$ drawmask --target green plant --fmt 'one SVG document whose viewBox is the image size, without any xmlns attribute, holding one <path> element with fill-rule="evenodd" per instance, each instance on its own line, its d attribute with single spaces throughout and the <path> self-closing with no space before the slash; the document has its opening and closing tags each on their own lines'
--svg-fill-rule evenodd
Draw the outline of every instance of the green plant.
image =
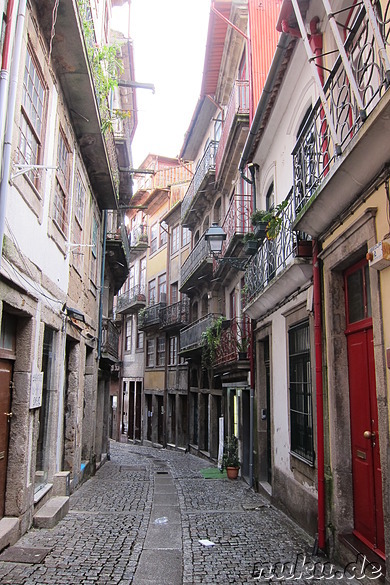
<svg viewBox="0 0 390 585">
<path fill-rule="evenodd" d="M 257 238 L 254 232 L 248 232 L 244 235 L 243 239 L 243 243 L 246 243 L 250 241 L 257 241 Z"/>
<path fill-rule="evenodd" d="M 237 348 L 238 352 L 246 353 L 248 351 L 249 347 L 249 338 L 246 336 L 241 336 L 237 341 Z"/>
<path fill-rule="evenodd" d="M 284 201 L 275 207 L 270 210 L 266 211 L 262 210 L 258 210 L 252 213 L 251 217 L 252 225 L 257 225 L 262 222 L 267 224 L 266 227 L 266 235 L 268 240 L 272 240 L 276 238 L 279 233 L 282 226 L 283 220 L 282 212 L 288 204 L 288 200 L 284 200 Z"/>
<path fill-rule="evenodd" d="M 233 467 L 240 468 L 240 464 L 238 446 L 238 440 L 236 436 L 232 435 L 232 436 L 226 438 L 224 442 L 224 448 L 222 460 L 222 468 L 225 469 L 228 467 Z"/>
<path fill-rule="evenodd" d="M 220 344 L 221 339 L 222 325 L 223 321 L 225 321 L 225 317 L 221 316 L 212 322 L 210 326 L 203 332 L 201 337 L 202 341 L 202 367 L 207 368 L 212 367 L 216 357 L 217 350 Z"/>
</svg>

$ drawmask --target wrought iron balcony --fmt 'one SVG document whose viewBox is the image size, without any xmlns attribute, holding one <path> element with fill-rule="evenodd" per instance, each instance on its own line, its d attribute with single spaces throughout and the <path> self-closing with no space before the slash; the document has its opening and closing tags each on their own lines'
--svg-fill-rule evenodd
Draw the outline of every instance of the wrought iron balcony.
<svg viewBox="0 0 390 585">
<path fill-rule="evenodd" d="M 116 313 L 129 313 L 137 311 L 146 305 L 146 293 L 144 285 L 137 285 L 117 297 Z"/>
<path fill-rule="evenodd" d="M 223 244 L 221 253 L 224 255 L 228 253 L 238 236 L 242 236 L 251 231 L 252 231 L 251 217 L 252 211 L 252 198 L 248 195 L 241 195 L 237 194 L 232 200 L 222 225 L 222 227 L 227 236 Z"/>
<path fill-rule="evenodd" d="M 139 225 L 131 230 L 129 234 L 129 241 L 130 249 L 132 253 L 140 252 L 144 252 L 148 246 L 148 227 L 145 225 Z"/>
<path fill-rule="evenodd" d="M 319 234 L 347 208 L 359 194 L 362 184 L 366 184 L 376 176 L 388 159 L 387 138 L 387 121 L 390 116 L 390 98 L 388 90 L 390 73 L 386 51 L 390 31 L 389 22 L 382 19 L 378 13 L 376 4 L 369 18 L 362 3 L 354 13 L 354 19 L 349 26 L 349 33 L 344 45 L 349 67 L 348 72 L 341 56 L 337 58 L 324 86 L 325 103 L 318 99 L 299 137 L 293 151 L 294 195 L 297 219 L 295 227 L 314 236 Z M 387 11 L 390 5 L 387 1 Z M 381 42 L 385 48 L 380 48 Z"/>
<path fill-rule="evenodd" d="M 212 273 L 212 259 L 208 244 L 203 234 L 181 267 L 181 286 L 180 290 L 184 292 L 188 291 L 194 283 L 196 281 L 202 276 Z"/>
<path fill-rule="evenodd" d="M 295 217 L 294 212 L 293 200 L 290 193 L 288 200 L 288 204 L 280 213 L 281 220 L 280 230 L 275 239 L 270 240 L 266 239 L 261 243 L 258 251 L 248 262 L 245 274 L 245 311 L 251 318 L 257 318 L 267 311 L 271 309 L 305 283 L 312 275 L 311 254 L 305 253 L 305 257 L 298 257 L 298 243 L 307 240 L 307 236 L 303 234 L 298 234 L 292 230 L 293 222 Z"/>
<path fill-rule="evenodd" d="M 104 318 L 102 323 L 101 346 L 101 357 L 110 361 L 117 361 L 119 355 L 118 351 L 119 337 L 119 333 L 116 327 L 111 319 Z"/>
<path fill-rule="evenodd" d="M 202 335 L 211 324 L 222 315 L 219 314 L 211 313 L 193 322 L 191 325 L 180 331 L 180 352 L 186 352 L 198 349 L 200 349 L 204 343 Z"/>
<path fill-rule="evenodd" d="M 161 310 L 166 307 L 166 303 L 159 302 L 144 309 L 139 312 L 139 319 L 138 328 L 141 330 L 145 330 L 152 327 L 161 326 Z"/>
<path fill-rule="evenodd" d="M 174 303 L 161 309 L 160 320 L 161 318 L 161 328 L 165 329 L 179 327 L 183 327 L 187 325 L 189 321 L 189 299 L 184 299 L 184 300 Z"/>
<path fill-rule="evenodd" d="M 249 129 L 249 81 L 236 81 L 231 94 L 223 124 L 221 137 L 218 146 L 215 165 L 216 171 L 216 179 L 219 181 L 224 170 L 226 175 L 224 183 L 226 183 L 233 178 L 233 175 L 236 171 L 239 160 Z"/>
<path fill-rule="evenodd" d="M 129 271 L 130 249 L 128 239 L 127 231 L 123 222 L 118 215 L 119 212 L 107 210 L 107 225 L 106 248 L 106 256 L 114 282 L 114 294 L 119 290 L 127 278 Z M 117 224 L 121 221 L 119 228 Z"/>
<path fill-rule="evenodd" d="M 216 354 L 215 366 L 219 366 L 243 360 L 247 360 L 249 356 L 251 335 L 251 321 L 246 315 L 241 319 L 232 319 L 227 328 L 222 329 L 220 344 Z"/>
<path fill-rule="evenodd" d="M 189 182 L 193 176 L 191 164 L 179 165 L 173 167 L 168 167 L 157 170 L 154 174 L 142 176 L 137 181 L 137 191 L 152 191 L 158 189 L 164 189 L 173 185 Z"/>
<path fill-rule="evenodd" d="M 215 170 L 215 165 L 216 153 L 218 145 L 217 141 L 211 141 L 208 146 L 193 176 L 190 184 L 182 202 L 181 213 L 181 221 L 183 225 L 187 226 L 191 225 L 192 221 L 190 217 L 191 210 L 197 201 L 200 191 L 203 190 L 212 175 L 214 178 Z"/>
</svg>

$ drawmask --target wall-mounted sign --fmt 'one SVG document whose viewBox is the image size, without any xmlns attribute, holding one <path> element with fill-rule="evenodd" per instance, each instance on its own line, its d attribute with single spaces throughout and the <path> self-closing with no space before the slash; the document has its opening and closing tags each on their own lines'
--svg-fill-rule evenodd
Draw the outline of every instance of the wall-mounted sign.
<svg viewBox="0 0 390 585">
<path fill-rule="evenodd" d="M 41 407 L 42 400 L 43 378 L 43 372 L 39 372 L 32 375 L 30 394 L 30 409 L 38 408 Z"/>
</svg>

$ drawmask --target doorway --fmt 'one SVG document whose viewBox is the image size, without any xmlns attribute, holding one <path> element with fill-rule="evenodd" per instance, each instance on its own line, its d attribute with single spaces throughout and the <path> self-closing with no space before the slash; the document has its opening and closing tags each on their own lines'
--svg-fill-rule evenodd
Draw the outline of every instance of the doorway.
<svg viewBox="0 0 390 585">
<path fill-rule="evenodd" d="M 8 448 L 10 422 L 11 418 L 10 412 L 11 402 L 11 390 L 12 368 L 12 362 L 4 360 L 0 360 L 0 415 L 1 419 L 0 430 L 0 518 L 4 517 L 6 484 L 7 474 Z"/>
<path fill-rule="evenodd" d="M 384 530 L 382 496 L 382 477 L 380 459 L 378 429 L 378 408 L 377 404 L 370 291 L 368 261 L 362 260 L 344 272 L 346 320 L 346 329 L 348 364 L 352 464 L 354 535 L 371 548 L 384 557 Z"/>
</svg>

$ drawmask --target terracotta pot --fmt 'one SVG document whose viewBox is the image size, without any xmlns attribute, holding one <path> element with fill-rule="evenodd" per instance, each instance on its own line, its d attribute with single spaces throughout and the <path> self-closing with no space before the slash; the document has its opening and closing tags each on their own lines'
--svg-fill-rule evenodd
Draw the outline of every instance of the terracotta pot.
<svg viewBox="0 0 390 585">
<path fill-rule="evenodd" d="M 238 467 L 228 467 L 226 468 L 227 476 L 230 479 L 237 479 L 238 475 L 239 469 Z"/>
</svg>

